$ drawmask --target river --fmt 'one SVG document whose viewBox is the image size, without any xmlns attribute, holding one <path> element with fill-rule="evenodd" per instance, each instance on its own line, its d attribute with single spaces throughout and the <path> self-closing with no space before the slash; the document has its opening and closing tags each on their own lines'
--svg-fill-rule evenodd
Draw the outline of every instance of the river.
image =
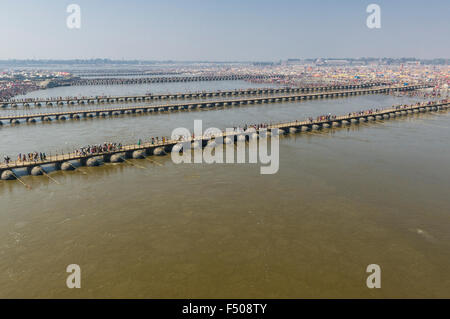
<svg viewBox="0 0 450 319">
<path fill-rule="evenodd" d="M 174 164 L 168 156 L 81 169 L 73 172 L 52 172 L 49 177 L 24 177 L 23 181 L 32 186 L 31 191 L 17 181 L 0 181 L 0 298 L 37 298 L 317 298 L 450 297 L 450 201 L 449 138 L 450 118 L 449 113 L 427 113 L 402 118 L 280 137 L 280 168 L 276 175 L 260 175 L 259 164 Z M 247 123 L 280 122 L 331 113 L 338 114 L 401 103 L 413 103 L 417 98 L 382 95 L 367 95 L 344 98 L 233 107 L 221 110 L 189 111 L 165 114 L 126 116 L 114 118 L 4 126 L 0 128 L 0 155 L 37 151 L 52 153 L 106 141 L 131 143 L 154 136 L 169 135 L 175 127 L 192 128 L 194 119 L 202 119 L 204 128 L 212 126 L 224 128 Z M 129 85 L 105 87 L 67 87 L 29 93 L 28 96 L 50 96 L 146 93 L 150 85 Z M 256 87 L 256 84 L 239 81 L 175 83 L 158 84 L 149 88 L 153 93 Z M 66 266 L 77 263 L 82 269 L 82 289 L 66 288 Z M 379 264 L 382 270 L 382 289 L 368 289 L 366 267 L 370 264 Z"/>
</svg>

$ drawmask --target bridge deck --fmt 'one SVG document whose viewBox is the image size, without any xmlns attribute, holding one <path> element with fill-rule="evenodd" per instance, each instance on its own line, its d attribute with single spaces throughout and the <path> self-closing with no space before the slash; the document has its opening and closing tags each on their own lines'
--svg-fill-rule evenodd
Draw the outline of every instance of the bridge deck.
<svg viewBox="0 0 450 319">
<path fill-rule="evenodd" d="M 344 96 L 361 93 L 361 94 L 372 93 L 385 93 L 391 91 L 412 90 L 424 87 L 422 86 L 402 86 L 393 88 L 382 87 L 358 89 L 354 90 L 345 90 L 322 92 L 303 94 L 293 94 L 270 97 L 257 97 L 241 99 L 235 99 L 213 100 L 196 102 L 158 105 L 148 105 L 124 107 L 95 109 L 89 109 L 54 112 L 34 113 L 29 113 L 17 115 L 0 116 L 0 121 L 4 120 L 9 121 L 24 119 L 51 117 L 58 118 L 62 116 L 67 116 L 72 117 L 76 115 L 86 116 L 90 114 L 100 115 L 101 114 L 112 114 L 116 112 L 122 114 L 126 112 L 135 112 L 139 110 L 143 112 L 153 112 L 156 110 L 161 110 L 168 111 L 171 107 L 175 110 L 186 109 L 190 107 L 212 107 L 228 105 L 235 103 L 253 103 L 284 102 L 292 98 L 299 99 L 303 99 L 323 97 L 332 97 L 337 95 Z"/>
<path fill-rule="evenodd" d="M 4 107 L 13 105 L 34 104 L 61 103 L 68 104 L 72 102 L 77 104 L 81 102 L 110 103 L 116 103 L 120 100 L 126 102 L 130 100 L 134 101 L 139 99 L 144 100 L 151 100 L 168 99 L 172 98 L 176 99 L 193 98 L 195 97 L 202 98 L 218 96 L 235 95 L 255 95 L 262 94 L 285 93 L 294 93 L 299 92 L 306 93 L 310 92 L 327 91 L 350 89 L 367 88 L 377 86 L 384 86 L 384 83 L 378 83 L 372 82 L 358 85 L 309 87 L 289 87 L 267 88 L 254 88 L 230 90 L 207 91 L 185 92 L 171 93 L 149 94 L 132 95 L 110 96 L 62 97 L 42 98 L 44 99 L 36 98 L 12 99 L 1 101 L 0 99 L 0 104 Z"/>
<path fill-rule="evenodd" d="M 11 162 L 7 165 L 3 163 L 0 166 L 0 173 L 5 170 L 33 167 L 40 165 L 46 165 L 64 162 L 74 160 L 86 160 L 93 157 L 99 157 L 105 155 L 109 155 L 140 150 L 152 149 L 160 147 L 172 146 L 181 142 L 177 140 L 168 140 L 165 142 L 153 143 L 149 142 L 139 145 L 135 144 L 131 145 L 126 145 L 119 149 L 108 152 L 103 152 L 85 155 L 81 155 L 72 153 L 50 156 L 45 161 L 17 161 Z M 442 109 L 448 109 L 450 104 L 447 100 L 441 103 L 429 102 L 427 104 L 423 103 L 407 106 L 400 106 L 381 109 L 375 112 L 371 111 L 367 111 L 334 117 L 330 119 L 307 121 L 294 121 L 269 125 L 266 129 L 270 131 L 276 129 L 300 128 L 306 126 L 329 124 L 336 122 L 347 120 L 366 118 L 371 116 L 374 117 L 387 114 L 404 111 L 413 111 L 428 107 L 436 107 Z M 222 137 L 233 137 L 244 134 L 243 132 L 223 132 L 219 135 L 213 136 L 213 138 Z M 212 136 L 201 136 L 182 142 L 188 142 L 209 140 Z M 266 130 L 265 128 L 258 131 Z"/>
<path fill-rule="evenodd" d="M 130 84 L 153 83 L 181 82 L 208 81 L 238 80 L 264 79 L 272 77 L 266 75 L 244 74 L 232 74 L 230 75 L 211 75 L 189 76 L 181 76 L 159 77 L 151 77 L 129 78 L 105 78 L 83 79 L 77 80 L 68 84 L 71 85 L 99 85 L 106 84 L 110 85 L 117 84 Z"/>
</svg>

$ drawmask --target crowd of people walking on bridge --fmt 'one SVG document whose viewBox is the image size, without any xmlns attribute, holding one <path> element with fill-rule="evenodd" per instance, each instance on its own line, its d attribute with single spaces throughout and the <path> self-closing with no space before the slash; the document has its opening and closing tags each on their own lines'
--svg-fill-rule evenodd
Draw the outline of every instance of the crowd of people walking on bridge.
<svg viewBox="0 0 450 319">
<path fill-rule="evenodd" d="M 96 98 L 95 99 L 109 98 L 112 96 L 65 96 L 67 97 L 58 96 L 60 97 L 44 98 L 35 97 L 18 99 L 15 98 L 0 100 L 2 102 L 13 102 L 17 103 L 28 102 L 26 103 L 32 102 L 36 102 L 55 101 L 84 100 Z"/>
<path fill-rule="evenodd" d="M 247 125 L 246 123 L 243 127 L 243 131 L 247 131 L 250 128 L 252 128 L 256 130 L 267 128 L 269 125 L 266 123 L 260 123 L 258 124 L 253 124 Z M 235 131 L 237 130 L 237 127 L 234 127 Z"/>
<path fill-rule="evenodd" d="M 17 162 L 21 163 L 30 162 L 44 161 L 48 158 L 47 157 L 46 153 L 40 152 L 31 152 L 33 153 L 28 153 L 24 154 L 20 153 L 17 156 Z M 9 164 L 11 162 L 11 158 L 8 155 L 4 156 L 4 160 L 5 164 Z"/>
<path fill-rule="evenodd" d="M 122 143 L 106 143 L 96 145 L 89 145 L 85 147 L 82 147 L 74 151 L 76 156 L 85 156 L 89 155 L 110 152 L 119 151 L 123 148 Z M 17 163 L 35 162 L 42 161 L 47 161 L 47 154 L 44 152 L 34 152 L 25 154 L 19 153 L 17 156 Z M 4 155 L 4 163 L 7 165 L 11 163 L 11 159 L 8 155 Z M 58 152 L 54 155 L 58 156 Z"/>
<path fill-rule="evenodd" d="M 104 142 L 106 143 L 95 145 L 89 145 L 85 147 L 82 147 L 76 150 L 75 151 L 76 156 L 83 156 L 101 153 L 120 151 L 122 148 L 122 143 L 110 143 Z"/>
<path fill-rule="evenodd" d="M 39 152 L 31 152 L 33 153 L 21 154 L 19 152 L 17 159 L 18 162 L 31 162 L 42 161 L 46 160 L 47 157 L 45 153 Z"/>
<path fill-rule="evenodd" d="M 154 144 L 166 143 L 169 139 L 169 138 L 164 136 L 162 137 L 153 137 L 151 138 L 151 142 L 152 146 Z M 140 146 L 142 142 L 141 140 L 138 140 L 138 146 Z"/>
<path fill-rule="evenodd" d="M 449 95 L 449 89 L 447 88 L 441 87 L 437 86 L 439 87 L 435 87 L 430 90 L 422 90 L 406 91 L 392 92 L 391 94 L 396 96 L 400 96 L 417 97 L 427 99 L 431 98 L 435 98 L 448 97 Z"/>
<path fill-rule="evenodd" d="M 315 121 L 327 121 L 332 120 L 336 118 L 336 115 L 332 115 L 330 112 L 328 115 L 321 115 L 317 116 L 315 120 L 314 119 L 313 117 L 308 117 L 307 122 L 312 123 Z"/>
</svg>

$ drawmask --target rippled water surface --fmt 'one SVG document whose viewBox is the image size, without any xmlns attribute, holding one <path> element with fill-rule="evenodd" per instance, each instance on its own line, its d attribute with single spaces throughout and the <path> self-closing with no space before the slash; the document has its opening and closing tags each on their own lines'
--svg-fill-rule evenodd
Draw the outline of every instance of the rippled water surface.
<svg viewBox="0 0 450 319">
<path fill-rule="evenodd" d="M 450 200 L 449 139 L 450 117 L 449 113 L 426 113 L 399 119 L 280 137 L 280 169 L 276 175 L 260 175 L 260 164 L 174 164 L 168 156 L 105 165 L 97 168 L 82 168 L 73 172 L 54 172 L 48 177 L 24 177 L 23 181 L 31 186 L 30 191 L 18 181 L 0 181 L 0 297 L 84 297 L 191 298 L 250 297 L 285 298 L 316 297 L 450 297 Z M 396 98 L 384 95 L 368 95 L 327 100 L 235 107 L 222 110 L 192 111 L 158 115 L 125 116 L 112 119 L 92 119 L 61 123 L 6 125 L 0 128 L 0 154 L 15 154 L 34 150 L 53 152 L 106 141 L 136 142 L 138 138 L 167 135 L 176 127 L 192 128 L 194 119 L 203 119 L 204 128 L 211 126 L 222 128 L 248 123 L 285 121 L 330 113 L 343 114 L 357 110 L 414 102 L 413 98 Z M 209 82 L 211 87 L 190 87 L 191 83 L 161 85 L 161 92 L 206 89 L 231 89 L 243 87 L 238 82 Z M 366 266 L 373 263 L 380 264 L 382 271 L 382 290 L 369 290 L 366 286 Z M 69 290 L 66 286 L 66 265 L 78 263 L 82 270 L 82 288 Z M 74 92 L 64 90 L 60 95 L 90 95 L 105 90 L 95 87 L 77 87 Z M 141 93 L 139 86 L 116 86 L 106 94 Z"/>
</svg>

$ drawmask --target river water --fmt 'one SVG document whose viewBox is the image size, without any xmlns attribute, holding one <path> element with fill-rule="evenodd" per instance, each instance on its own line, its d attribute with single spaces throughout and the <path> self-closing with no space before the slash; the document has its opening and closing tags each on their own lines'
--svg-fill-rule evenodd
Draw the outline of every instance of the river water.
<svg viewBox="0 0 450 319">
<path fill-rule="evenodd" d="M 17 181 L 0 181 L 0 297 L 52 297 L 198 298 L 409 297 L 450 297 L 450 200 L 449 139 L 450 117 L 449 113 L 426 113 L 399 119 L 280 137 L 280 169 L 275 175 L 260 175 L 260 164 L 174 164 L 168 156 L 81 169 L 73 172 L 54 172 L 48 177 L 24 177 L 23 181 L 31 186 L 31 191 Z M 418 98 L 367 95 L 326 100 L 231 107 L 223 110 L 190 111 L 156 115 L 125 116 L 115 118 L 4 126 L 0 128 L 0 155 L 34 151 L 55 152 L 107 141 L 131 143 L 154 136 L 169 135 L 174 127 L 192 128 L 194 119 L 202 119 L 204 128 L 212 126 L 223 128 L 250 123 L 288 121 L 327 113 L 343 114 L 353 111 L 413 102 Z M 239 81 L 158 84 L 153 87 L 137 85 L 102 87 L 67 87 L 31 93 L 27 96 L 110 95 L 245 88 L 258 85 Z M 66 288 L 66 266 L 77 263 L 82 269 L 82 289 Z M 377 263 L 382 269 L 382 289 L 367 289 L 366 266 Z"/>
</svg>

